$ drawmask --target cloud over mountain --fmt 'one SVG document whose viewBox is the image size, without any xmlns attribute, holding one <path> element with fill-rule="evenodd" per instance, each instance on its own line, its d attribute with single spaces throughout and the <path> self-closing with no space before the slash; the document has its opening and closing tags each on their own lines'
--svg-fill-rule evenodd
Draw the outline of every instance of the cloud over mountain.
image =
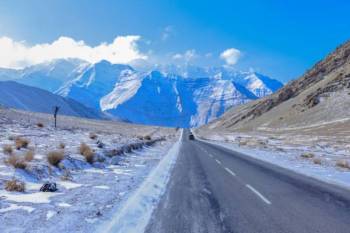
<svg viewBox="0 0 350 233">
<path fill-rule="evenodd" d="M 220 54 L 220 58 L 224 60 L 225 61 L 227 65 L 235 65 L 240 57 L 241 55 L 241 54 L 240 50 L 234 48 L 230 48 L 228 49 L 227 49 Z"/>
<path fill-rule="evenodd" d="M 46 43 L 33 45 L 29 45 L 24 41 L 16 41 L 8 37 L 0 37 L 0 67 L 7 68 L 22 68 L 26 66 L 37 64 L 55 59 L 77 58 L 85 60 L 92 63 L 95 63 L 102 60 L 106 60 L 112 63 L 128 63 L 136 59 L 147 59 L 147 56 L 141 52 L 138 48 L 137 42 L 140 40 L 140 36 L 134 35 L 129 35 L 127 36 L 119 36 L 114 39 L 112 43 L 102 43 L 96 46 L 91 46 L 87 44 L 82 40 L 78 41 L 69 37 L 60 37 L 51 43 Z"/>
</svg>

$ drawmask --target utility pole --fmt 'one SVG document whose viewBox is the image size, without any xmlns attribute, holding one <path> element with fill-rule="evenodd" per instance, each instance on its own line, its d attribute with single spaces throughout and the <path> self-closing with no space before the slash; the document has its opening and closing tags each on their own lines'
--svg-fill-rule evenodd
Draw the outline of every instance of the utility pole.
<svg viewBox="0 0 350 233">
<path fill-rule="evenodd" d="M 57 115 L 60 108 L 59 106 L 55 106 L 54 109 L 54 124 L 56 130 L 57 124 Z"/>
</svg>

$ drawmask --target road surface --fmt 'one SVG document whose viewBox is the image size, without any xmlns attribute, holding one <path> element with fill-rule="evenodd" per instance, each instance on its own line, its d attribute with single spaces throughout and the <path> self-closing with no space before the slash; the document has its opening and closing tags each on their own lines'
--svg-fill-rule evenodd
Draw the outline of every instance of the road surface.
<svg viewBox="0 0 350 233">
<path fill-rule="evenodd" d="M 167 190 L 154 212 L 146 230 L 150 233 L 158 232 L 171 233 L 231 232 L 248 233 L 262 232 L 271 233 L 312 233 L 316 232 L 325 233 L 350 233 L 350 192 L 341 188 L 327 184 L 243 155 L 221 147 L 197 140 L 188 140 L 189 131 L 187 129 L 183 135 L 179 156 L 169 181 Z"/>
</svg>

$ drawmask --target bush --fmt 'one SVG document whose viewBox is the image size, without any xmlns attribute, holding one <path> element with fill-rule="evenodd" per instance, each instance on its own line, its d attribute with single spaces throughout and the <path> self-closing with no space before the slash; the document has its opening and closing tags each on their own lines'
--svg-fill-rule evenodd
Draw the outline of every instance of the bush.
<svg viewBox="0 0 350 233">
<path fill-rule="evenodd" d="M 12 192 L 12 191 L 23 192 L 25 191 L 25 183 L 17 180 L 15 179 L 8 181 L 5 182 L 5 190 Z"/>
<path fill-rule="evenodd" d="M 58 146 L 59 149 L 65 149 L 66 145 L 65 144 L 61 142 Z"/>
<path fill-rule="evenodd" d="M 60 162 L 64 159 L 64 152 L 60 150 L 56 151 L 52 151 L 48 153 L 47 158 L 48 162 L 52 165 L 57 167 Z"/>
<path fill-rule="evenodd" d="M 44 124 L 39 122 L 40 123 L 35 124 L 38 126 L 36 127 L 43 128 L 44 126 Z"/>
<path fill-rule="evenodd" d="M 79 149 L 79 153 L 82 155 L 84 155 L 84 153 L 86 150 L 90 150 L 90 147 L 85 143 L 81 143 Z"/>
<path fill-rule="evenodd" d="M 85 143 L 81 143 L 79 150 L 80 154 L 84 156 L 87 162 L 91 164 L 93 163 L 95 154 L 94 153 L 92 149 L 86 144 Z"/>
<path fill-rule="evenodd" d="M 302 158 L 307 158 L 308 159 L 313 158 L 316 156 L 312 153 L 306 152 L 308 153 L 304 153 L 300 155 Z"/>
<path fill-rule="evenodd" d="M 315 164 L 321 165 L 322 163 L 322 162 L 321 158 L 314 158 L 313 161 L 314 165 Z"/>
<path fill-rule="evenodd" d="M 13 149 L 11 145 L 4 145 L 3 148 L 3 153 L 7 155 L 12 155 L 13 153 Z"/>
<path fill-rule="evenodd" d="M 97 137 L 97 134 L 93 133 L 90 133 L 89 136 L 89 138 L 94 140 L 97 139 L 98 135 Z"/>
<path fill-rule="evenodd" d="M 15 145 L 17 150 L 20 150 L 22 148 L 27 148 L 29 144 L 29 140 L 28 140 L 24 138 L 17 137 L 15 141 Z"/>
<path fill-rule="evenodd" d="M 34 158 L 34 151 L 33 150 L 29 150 L 25 153 L 24 157 L 25 161 L 28 161 L 29 162 L 33 160 Z"/>
<path fill-rule="evenodd" d="M 147 140 L 151 140 L 152 139 L 150 135 L 147 135 L 143 137 L 145 138 L 143 139 Z"/>
<path fill-rule="evenodd" d="M 15 168 L 21 169 L 25 169 L 27 165 L 26 161 L 22 158 L 16 155 L 12 155 L 7 159 L 5 161 L 6 163 L 14 167 Z"/>
<path fill-rule="evenodd" d="M 343 168 L 345 168 L 350 169 L 350 165 L 348 161 L 346 160 L 339 160 L 337 161 L 336 162 L 336 166 Z"/>
</svg>

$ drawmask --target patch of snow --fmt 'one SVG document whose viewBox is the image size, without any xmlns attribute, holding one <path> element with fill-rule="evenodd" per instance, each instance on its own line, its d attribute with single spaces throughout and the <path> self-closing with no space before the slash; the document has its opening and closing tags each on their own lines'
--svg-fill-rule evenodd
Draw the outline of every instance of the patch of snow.
<svg viewBox="0 0 350 233">
<path fill-rule="evenodd" d="M 0 190 L 0 197 L 2 197 L 6 198 L 6 200 L 15 202 L 19 202 L 38 203 L 51 203 L 50 198 L 58 195 L 63 193 L 38 192 L 36 193 L 28 193 L 30 194 L 24 193 L 13 193 L 2 190 Z"/>
<path fill-rule="evenodd" d="M 104 185 L 100 185 L 98 186 L 93 186 L 93 188 L 102 189 L 110 189 L 110 187 Z"/>
<path fill-rule="evenodd" d="M 65 207 L 66 208 L 71 207 L 71 205 L 67 203 L 63 202 L 61 202 L 56 205 L 60 207 Z"/>
<path fill-rule="evenodd" d="M 49 210 L 46 215 L 46 220 L 48 220 L 52 218 L 56 213 L 55 211 Z"/>
<path fill-rule="evenodd" d="M 35 210 L 35 208 L 28 206 L 23 206 L 11 203 L 9 207 L 4 208 L 0 209 L 0 213 L 3 213 L 14 210 L 23 210 L 28 212 L 29 213 L 30 213 Z"/>
<path fill-rule="evenodd" d="M 82 186 L 82 184 L 75 183 L 67 181 L 58 181 L 57 184 L 62 186 L 67 189 L 72 189 L 77 188 Z"/>
</svg>

